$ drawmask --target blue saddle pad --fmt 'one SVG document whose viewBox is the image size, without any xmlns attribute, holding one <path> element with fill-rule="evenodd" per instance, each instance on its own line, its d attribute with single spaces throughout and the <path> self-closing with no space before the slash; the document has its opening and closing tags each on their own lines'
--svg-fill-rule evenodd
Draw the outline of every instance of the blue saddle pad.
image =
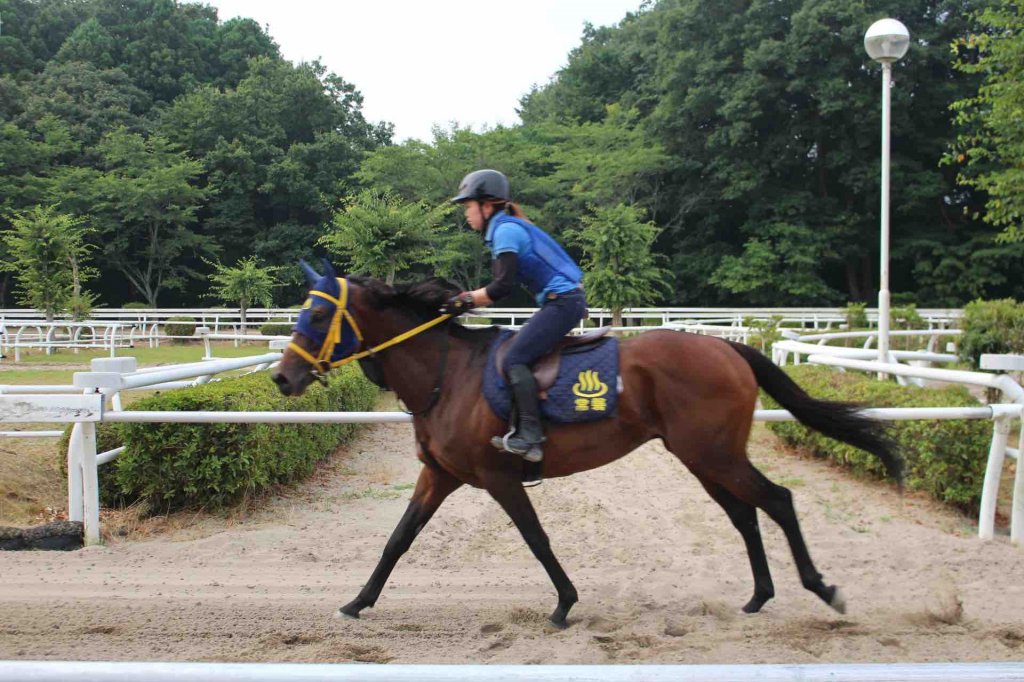
<svg viewBox="0 0 1024 682">
<path fill-rule="evenodd" d="M 614 416 L 617 408 L 619 363 L 618 340 L 613 337 L 606 337 L 594 343 L 567 349 L 562 352 L 558 375 L 554 385 L 547 392 L 547 398 L 540 401 L 542 415 L 549 421 L 559 423 L 589 422 Z M 485 398 L 496 415 L 507 422 L 510 415 L 512 402 L 506 381 L 496 367 L 495 358 L 497 349 L 513 332 L 505 330 L 491 343 L 484 375 L 483 390 Z"/>
</svg>

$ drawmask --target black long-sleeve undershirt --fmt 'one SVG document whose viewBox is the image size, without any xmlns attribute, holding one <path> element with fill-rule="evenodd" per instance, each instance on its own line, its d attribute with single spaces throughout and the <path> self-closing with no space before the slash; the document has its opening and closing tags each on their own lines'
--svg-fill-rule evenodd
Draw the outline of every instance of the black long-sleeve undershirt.
<svg viewBox="0 0 1024 682">
<path fill-rule="evenodd" d="M 492 281 L 485 288 L 486 295 L 493 301 L 497 301 L 509 295 L 514 290 L 518 265 L 518 258 L 515 252 L 506 252 L 498 255 L 492 262 Z"/>
</svg>

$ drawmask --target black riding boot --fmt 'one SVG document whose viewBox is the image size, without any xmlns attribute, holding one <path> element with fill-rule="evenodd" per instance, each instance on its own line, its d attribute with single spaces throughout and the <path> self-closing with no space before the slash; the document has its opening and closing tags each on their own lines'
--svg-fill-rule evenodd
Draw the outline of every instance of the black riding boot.
<svg viewBox="0 0 1024 682">
<path fill-rule="evenodd" d="M 515 365 L 508 368 L 507 375 L 517 414 L 517 426 L 513 435 L 503 437 L 497 436 L 492 438 L 491 442 L 494 447 L 522 456 L 526 460 L 532 462 L 540 462 L 543 456 L 541 445 L 546 439 L 540 417 L 536 383 L 529 367 L 522 365 Z"/>
</svg>

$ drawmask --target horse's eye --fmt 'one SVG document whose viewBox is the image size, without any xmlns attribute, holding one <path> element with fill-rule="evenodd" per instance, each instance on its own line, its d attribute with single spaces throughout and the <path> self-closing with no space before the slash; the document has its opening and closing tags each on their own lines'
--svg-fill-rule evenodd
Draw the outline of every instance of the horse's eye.
<svg viewBox="0 0 1024 682">
<path fill-rule="evenodd" d="M 327 310 L 322 307 L 315 307 L 311 312 L 311 320 L 314 322 L 321 322 L 327 318 Z"/>
</svg>

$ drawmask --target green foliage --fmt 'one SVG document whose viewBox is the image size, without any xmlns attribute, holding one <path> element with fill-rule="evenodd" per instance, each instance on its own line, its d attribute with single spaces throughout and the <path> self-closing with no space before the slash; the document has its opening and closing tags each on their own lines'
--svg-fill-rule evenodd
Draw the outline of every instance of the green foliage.
<svg viewBox="0 0 1024 682">
<path fill-rule="evenodd" d="M 907 304 L 909 305 L 894 307 L 890 309 L 891 320 L 893 329 L 908 330 L 915 330 L 922 329 L 925 323 L 923 319 L 917 311 L 915 304 Z"/>
<path fill-rule="evenodd" d="M 271 320 L 261 325 L 259 329 L 261 335 L 270 336 L 291 336 L 294 323 L 283 320 Z"/>
<path fill-rule="evenodd" d="M 96 302 L 94 295 L 86 290 L 70 295 L 66 308 L 67 312 L 74 321 L 83 321 L 89 319 Z"/>
<path fill-rule="evenodd" d="M 84 226 L 84 220 L 59 212 L 52 206 L 37 206 L 28 211 L 14 215 L 12 227 L 2 233 L 2 239 L 11 259 L 0 264 L 0 269 L 14 273 L 21 303 L 45 311 L 46 319 L 52 321 L 55 315 L 71 305 L 73 314 L 80 314 L 84 309 L 91 308 L 91 298 L 81 292 L 80 284 L 95 275 L 95 270 L 84 265 L 92 248 L 85 242 L 86 235 L 92 230 Z"/>
<path fill-rule="evenodd" d="M 775 315 L 768 319 L 760 319 L 749 317 L 743 319 L 743 326 L 748 327 L 751 331 L 746 344 L 759 348 L 762 352 L 766 352 L 770 351 L 772 345 L 783 338 L 779 328 L 782 322 L 782 316 Z"/>
<path fill-rule="evenodd" d="M 613 325 L 620 326 L 622 310 L 629 307 L 641 306 L 655 301 L 658 291 L 665 288 L 668 272 L 660 267 L 650 248 L 660 232 L 652 222 L 642 222 L 643 210 L 633 206 L 619 204 L 607 208 L 594 208 L 592 214 L 583 217 L 583 225 L 579 230 L 569 233 L 569 238 L 583 249 L 584 284 L 589 301 L 595 305 L 612 309 Z"/>
<path fill-rule="evenodd" d="M 977 14 L 979 28 L 968 36 L 959 38 L 952 43 L 956 67 L 964 73 L 980 75 L 983 79 L 975 95 L 959 100 L 950 107 L 955 112 L 959 135 L 945 161 L 961 166 L 960 181 L 987 193 L 984 220 L 1003 229 L 998 238 L 1006 242 L 1024 241 L 1024 130 L 1020 124 L 1024 105 L 1024 5 L 1014 0 L 997 0 Z"/>
<path fill-rule="evenodd" d="M 970 512 L 975 511 L 980 498 L 992 428 L 987 420 L 934 420 L 890 422 L 889 434 L 895 443 L 895 453 L 904 459 L 906 484 L 909 489 L 924 491 L 936 499 Z M 954 386 L 936 388 L 902 387 L 892 382 L 879 381 L 869 376 L 809 365 L 785 368 L 791 377 L 816 398 L 858 403 L 872 407 L 934 407 L 978 406 L 978 402 L 964 387 Z M 806 448 L 818 456 L 827 458 L 858 473 L 878 477 L 884 475 L 884 467 L 873 455 L 827 438 L 795 422 L 769 423 L 769 428 L 788 443 Z M 766 409 L 779 407 L 769 397 L 762 395 Z"/>
<path fill-rule="evenodd" d="M 195 335 L 196 325 L 197 327 L 195 318 L 186 316 L 171 316 L 163 326 L 163 334 L 174 337 L 191 337 Z"/>
<path fill-rule="evenodd" d="M 278 483 L 291 481 L 309 475 L 317 464 L 353 435 L 357 425 L 329 424 L 122 424 L 114 426 L 126 450 L 115 462 L 114 475 L 121 491 L 130 498 L 148 498 L 154 509 L 213 508 L 229 505 Z M 354 366 L 331 373 L 326 389 L 316 385 L 300 398 L 283 398 L 265 372 L 172 391 L 139 400 L 128 408 L 132 410 L 201 411 L 367 411 L 374 403 L 378 392 Z"/>
<path fill-rule="evenodd" d="M 959 354 L 962 360 L 967 361 L 977 367 L 982 354 L 1024 354 L 1024 305 L 1012 299 L 1003 299 L 992 301 L 973 301 L 964 308 L 964 316 L 961 322 L 963 333 L 959 341 Z"/>
<path fill-rule="evenodd" d="M 317 242 L 326 246 L 329 251 L 339 254 L 348 261 L 350 272 L 384 278 L 389 285 L 393 283 L 397 273 L 431 256 L 430 244 L 438 232 L 442 220 L 453 209 L 446 203 L 433 209 L 421 202 L 407 202 L 391 193 L 378 194 L 372 191 L 365 191 L 348 199 L 346 207 L 334 215 L 331 229 Z"/>
<path fill-rule="evenodd" d="M 881 15 L 899 16 L 915 37 L 909 56 L 894 67 L 892 285 L 920 305 L 956 307 L 973 298 L 1024 297 L 1024 282 L 1017 275 L 1024 242 L 995 241 L 1002 226 L 981 220 L 1017 210 L 1015 100 L 1020 92 L 1019 9 L 1003 0 L 893 0 L 865 3 L 824 0 L 709 4 L 698 0 L 648 1 L 613 27 L 587 27 L 554 80 L 522 98 L 522 125 L 480 131 L 436 128 L 432 139 L 391 144 L 391 126 L 365 120 L 360 91 L 318 62 L 289 63 L 257 22 L 242 18 L 220 22 L 213 7 L 167 0 L 0 0 L 3 22 L 0 53 L 0 230 L 15 212 L 50 203 L 100 229 L 90 240 L 104 252 L 96 290 L 110 303 L 143 298 L 169 305 L 192 305 L 203 297 L 207 280 L 203 258 L 229 263 L 250 255 L 282 270 L 285 285 L 301 285 L 295 259 L 308 255 L 322 231 L 363 190 L 433 207 L 450 197 L 464 173 L 485 166 L 505 171 L 528 217 L 565 244 L 591 206 L 635 205 L 661 231 L 652 248 L 670 264 L 673 285 L 656 302 L 692 305 L 808 305 L 872 299 L 877 289 L 879 67 L 862 52 L 863 31 Z M 486 282 L 490 271 L 483 246 L 457 214 L 420 241 L 406 267 L 379 265 L 379 276 L 442 274 L 468 289 Z M 960 131 L 964 167 L 937 165 Z M 949 119 L 949 106 L 964 101 L 959 129 Z M 962 38 L 957 57 L 965 68 L 954 68 L 948 46 Z"/>
<path fill-rule="evenodd" d="M 148 303 L 142 302 L 127 302 L 122 305 L 122 308 L 127 309 L 151 309 L 154 307 Z"/>
<path fill-rule="evenodd" d="M 552 125 L 595 125 L 608 119 L 611 105 L 638 114 L 634 125 L 664 152 L 668 163 L 639 188 L 635 198 L 664 232 L 659 244 L 673 264 L 677 301 L 694 304 L 805 305 L 869 299 L 877 289 L 879 67 L 863 53 L 863 31 L 880 16 L 898 16 L 915 37 L 909 57 L 896 65 L 893 95 L 893 219 L 892 256 L 896 290 L 927 290 L 920 303 L 956 305 L 976 295 L 1024 290 L 1013 274 L 1021 253 L 992 244 L 993 229 L 960 210 L 979 201 L 971 188 L 958 187 L 954 173 L 937 165 L 954 132 L 945 107 L 970 93 L 978 80 L 951 67 L 947 46 L 979 25 L 970 12 L 988 1 L 902 0 L 866 4 L 831 0 L 710 4 L 696 0 L 666 0 L 647 4 L 614 27 L 589 28 L 553 82 L 530 93 L 523 101 L 523 120 L 534 130 Z"/>
<path fill-rule="evenodd" d="M 163 289 L 181 289 L 196 273 L 181 259 L 197 253 L 210 253 L 216 248 L 212 239 L 192 229 L 200 207 L 209 192 L 198 184 L 202 167 L 167 140 L 158 136 L 145 137 L 120 128 L 107 135 L 97 148 L 105 166 L 105 172 L 95 176 L 87 193 L 92 201 L 92 213 L 98 228 L 102 232 L 104 254 L 155 308 Z"/>
<path fill-rule="evenodd" d="M 867 303 L 860 303 L 848 302 L 844 311 L 846 328 L 849 330 L 866 329 L 868 326 L 868 320 L 866 312 Z"/>
<path fill-rule="evenodd" d="M 210 295 L 227 304 L 238 302 L 240 308 L 242 328 L 245 328 L 247 321 L 247 310 L 255 303 L 259 303 L 268 308 L 272 306 L 272 292 L 277 285 L 274 275 L 283 268 L 276 266 L 261 266 L 256 256 L 239 259 L 234 268 L 217 263 L 213 263 L 215 271 L 210 277 L 212 288 Z"/>
<path fill-rule="evenodd" d="M 100 229 L 90 241 L 103 250 L 101 292 L 114 303 L 140 297 L 173 305 L 192 304 L 206 291 L 202 258 L 219 257 L 225 264 L 255 254 L 271 265 L 293 264 L 298 255 L 306 255 L 340 198 L 357 188 L 353 176 L 364 154 L 391 139 L 388 124 L 369 125 L 361 113 L 362 97 L 356 88 L 314 61 L 295 65 L 283 59 L 270 36 L 253 19 L 237 18 L 220 23 L 214 8 L 169 0 L 44 0 L 0 0 L 3 24 L 0 51 L 0 230 L 7 226 L 11 213 L 50 203 Z"/>
</svg>

